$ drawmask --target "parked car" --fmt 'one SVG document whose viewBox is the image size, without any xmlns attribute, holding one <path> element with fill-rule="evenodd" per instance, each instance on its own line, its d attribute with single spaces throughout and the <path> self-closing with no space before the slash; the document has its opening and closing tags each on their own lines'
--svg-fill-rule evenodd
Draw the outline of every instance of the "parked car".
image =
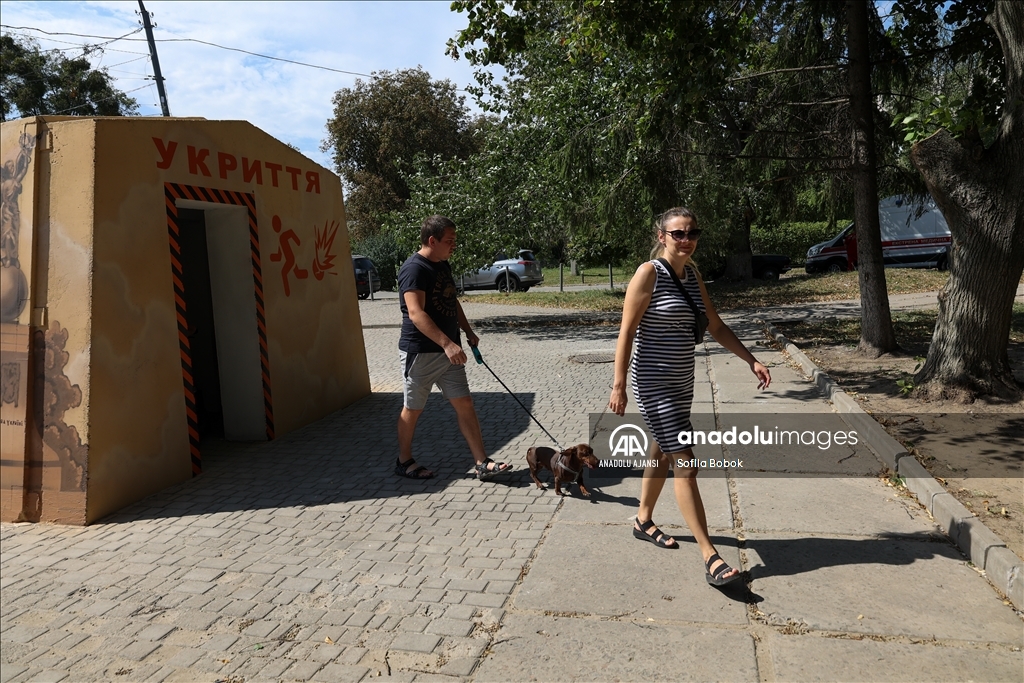
<svg viewBox="0 0 1024 683">
<path fill-rule="evenodd" d="M 752 273 L 754 278 L 765 280 L 778 280 L 781 274 L 788 272 L 791 268 L 791 260 L 788 256 L 776 254 L 754 254 L 752 257 Z"/>
<path fill-rule="evenodd" d="M 376 268 L 371 259 L 362 255 L 354 254 L 352 257 L 353 268 L 355 275 L 357 293 L 358 299 L 365 299 L 370 296 L 372 287 L 372 292 L 380 291 L 381 287 L 381 282 L 377 272 Z"/>
<path fill-rule="evenodd" d="M 457 279 L 456 285 L 464 291 L 470 290 L 496 289 L 500 291 L 528 291 L 530 287 L 543 283 L 543 275 L 540 264 L 531 250 L 520 250 L 516 258 L 509 258 L 503 253 L 496 254 L 494 262 L 489 266 L 464 275 Z"/>
<path fill-rule="evenodd" d="M 775 254 L 752 254 L 751 259 L 752 276 L 757 279 L 768 280 L 778 280 L 780 274 L 788 272 L 791 268 L 791 258 L 785 255 Z M 725 266 L 719 266 L 706 274 L 708 279 L 713 280 L 722 277 L 725 271 Z"/>
<path fill-rule="evenodd" d="M 951 234 L 943 214 L 931 200 L 925 203 L 922 215 L 917 216 L 918 204 L 899 196 L 893 196 L 879 202 L 879 214 L 884 264 L 889 267 L 933 267 L 943 270 L 948 266 L 948 253 L 951 246 Z M 855 268 L 857 251 L 854 224 L 851 223 L 832 239 L 815 245 L 808 250 L 805 267 L 806 273 L 847 271 Z"/>
</svg>

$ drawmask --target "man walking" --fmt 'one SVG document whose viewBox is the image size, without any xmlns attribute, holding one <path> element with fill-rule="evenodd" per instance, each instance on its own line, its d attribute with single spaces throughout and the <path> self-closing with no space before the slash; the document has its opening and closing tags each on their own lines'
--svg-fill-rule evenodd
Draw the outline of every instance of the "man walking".
<svg viewBox="0 0 1024 683">
<path fill-rule="evenodd" d="M 397 275 L 403 320 L 399 345 L 404 382 L 404 406 L 398 421 L 399 456 L 395 469 L 396 475 L 416 479 L 431 479 L 435 474 L 412 458 L 412 443 L 416 425 L 435 382 L 456 411 L 458 424 L 475 460 L 477 478 L 484 480 L 511 468 L 507 463 L 496 463 L 486 456 L 479 422 L 469 390 L 465 368 L 467 357 L 461 346 L 460 329 L 465 331 L 468 344 L 476 346 L 479 340 L 472 330 L 456 296 L 456 288 L 448 261 L 456 246 L 456 225 L 447 217 L 436 215 L 425 218 L 421 230 L 421 249 L 406 260 Z"/>
</svg>

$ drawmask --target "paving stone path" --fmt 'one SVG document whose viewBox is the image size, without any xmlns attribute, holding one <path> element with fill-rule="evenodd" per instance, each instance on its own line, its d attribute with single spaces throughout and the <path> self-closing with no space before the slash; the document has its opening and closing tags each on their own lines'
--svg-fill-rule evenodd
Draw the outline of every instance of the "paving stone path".
<svg viewBox="0 0 1024 683">
<path fill-rule="evenodd" d="M 523 470 L 526 448 L 549 441 L 482 366 L 470 363 L 469 376 L 489 452 L 520 470 L 500 482 L 477 483 L 451 408 L 433 393 L 416 434 L 415 456 L 439 475 L 422 483 L 394 477 L 395 421 L 401 406 L 396 301 L 360 302 L 374 395 L 270 444 L 204 443 L 204 474 L 85 528 L 5 523 L 0 531 L 0 681 L 12 681 L 679 680 L 1021 680 L 1023 621 L 941 535 L 920 507 L 873 477 L 800 478 L 710 478 L 701 484 L 712 533 L 725 559 L 748 572 L 749 590 L 727 595 L 705 585 L 701 563 L 667 487 L 656 516 L 661 526 L 681 539 L 681 549 L 668 552 L 632 539 L 629 529 L 639 493 L 639 479 L 594 483 L 591 501 L 537 490 Z M 571 363 L 569 355 L 613 352 L 616 326 L 563 324 L 573 314 L 466 303 L 467 314 L 479 322 L 485 359 L 560 442 L 586 441 L 589 414 L 603 412 L 611 382 L 611 365 Z M 757 394 L 746 367 L 711 342 L 701 355 L 695 410 L 709 416 L 765 409 L 829 413 L 828 403 L 777 352 L 757 350 L 776 377 L 771 392 Z M 733 328 L 752 346 L 763 337 L 758 328 L 738 317 Z M 844 455 L 868 471 L 879 465 L 865 448 Z M 518 327 L 486 325 L 486 319 L 523 320 L 551 323 Z"/>
</svg>

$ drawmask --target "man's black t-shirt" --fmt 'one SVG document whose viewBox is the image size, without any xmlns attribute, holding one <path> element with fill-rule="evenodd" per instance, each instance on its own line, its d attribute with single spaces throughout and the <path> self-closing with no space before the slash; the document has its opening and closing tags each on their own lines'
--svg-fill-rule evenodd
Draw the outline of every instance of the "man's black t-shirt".
<svg viewBox="0 0 1024 683">
<path fill-rule="evenodd" d="M 433 262 L 418 253 L 414 253 L 404 263 L 398 273 L 398 280 L 401 309 L 403 317 L 399 349 L 411 353 L 422 353 L 443 352 L 443 349 L 418 330 L 410 319 L 404 296 L 406 291 L 419 290 L 425 292 L 424 310 L 443 333 L 455 343 L 461 345 L 455 284 L 448 261 Z"/>
</svg>

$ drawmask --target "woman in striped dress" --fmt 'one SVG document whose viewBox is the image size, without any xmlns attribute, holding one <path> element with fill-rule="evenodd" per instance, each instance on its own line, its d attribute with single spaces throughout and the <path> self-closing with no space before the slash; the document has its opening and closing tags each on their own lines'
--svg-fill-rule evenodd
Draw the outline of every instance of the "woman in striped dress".
<svg viewBox="0 0 1024 683">
<path fill-rule="evenodd" d="M 664 548 L 678 548 L 675 539 L 661 532 L 652 520 L 653 511 L 664 484 L 670 462 L 692 460 L 692 449 L 681 449 L 677 437 L 680 431 L 690 431 L 690 413 L 695 381 L 695 332 L 697 324 L 694 305 L 708 317 L 708 330 L 719 343 L 749 364 L 761 387 L 767 387 L 771 380 L 769 370 L 756 360 L 716 313 L 697 271 L 690 263 L 700 233 L 693 213 L 685 208 L 673 208 L 662 215 L 657 222 L 657 239 L 664 260 L 653 260 L 640 266 L 628 286 L 616 350 L 614 383 L 609 403 L 610 410 L 621 416 L 626 410 L 626 369 L 630 368 L 634 399 L 654 440 L 649 458 L 659 463 L 645 471 L 641 486 L 640 506 L 634 525 L 634 536 Z M 697 484 L 697 468 L 675 468 L 674 489 L 679 508 L 700 548 L 705 564 L 707 581 L 717 587 L 739 578 L 739 572 L 722 561 L 709 537 L 705 513 Z M 692 306 L 676 283 L 672 273 L 692 299 Z M 629 363 L 635 336 L 637 342 L 635 356 Z"/>
</svg>

